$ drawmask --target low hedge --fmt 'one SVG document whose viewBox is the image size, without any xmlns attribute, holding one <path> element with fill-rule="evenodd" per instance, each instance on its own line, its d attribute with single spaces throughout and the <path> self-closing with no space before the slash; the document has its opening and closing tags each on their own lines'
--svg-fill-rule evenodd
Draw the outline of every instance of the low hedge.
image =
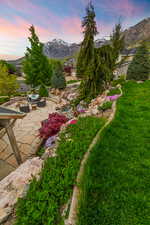
<svg viewBox="0 0 150 225">
<path fill-rule="evenodd" d="M 17 217 L 15 225 L 52 225 L 57 224 L 62 225 L 64 224 L 63 219 L 61 216 L 62 207 L 66 204 L 71 197 L 74 185 L 75 185 L 77 175 L 80 165 L 82 159 L 89 146 L 99 129 L 103 126 L 105 121 L 99 118 L 93 117 L 85 117 L 78 120 L 77 124 L 69 126 L 60 136 L 60 142 L 57 151 L 57 157 L 47 159 L 42 170 L 40 180 L 38 181 L 34 179 L 31 183 L 27 194 L 25 198 L 19 200 L 16 213 Z"/>
</svg>

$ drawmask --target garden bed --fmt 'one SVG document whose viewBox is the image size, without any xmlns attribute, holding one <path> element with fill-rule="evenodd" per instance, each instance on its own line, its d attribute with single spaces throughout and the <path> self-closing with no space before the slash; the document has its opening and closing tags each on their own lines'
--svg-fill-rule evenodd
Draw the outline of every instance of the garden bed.
<svg viewBox="0 0 150 225">
<path fill-rule="evenodd" d="M 86 117 L 84 118 L 79 118 L 77 124 L 71 125 L 63 132 L 61 134 L 60 141 L 59 145 L 57 149 L 57 157 L 49 158 L 45 161 L 44 167 L 41 173 L 41 177 L 39 181 L 34 180 L 32 181 L 28 192 L 26 197 L 18 202 L 17 213 L 17 218 L 16 225 L 26 224 L 31 225 L 35 225 L 40 224 L 46 225 L 63 224 L 63 219 L 61 215 L 65 206 L 72 195 L 73 187 L 75 184 L 77 173 L 80 167 L 80 163 L 92 140 L 95 136 L 98 131 L 104 124 L 104 120 L 94 117 Z"/>
<path fill-rule="evenodd" d="M 118 109 L 114 120 L 109 127 L 105 129 L 102 135 L 101 141 L 98 141 L 96 145 L 93 149 L 86 165 L 84 175 L 82 179 L 81 186 L 82 191 L 81 194 L 79 211 L 78 216 L 78 225 L 128 225 L 134 225 L 149 224 L 150 219 L 149 214 L 149 204 L 150 200 L 149 195 L 149 190 L 150 186 L 149 184 L 150 176 L 149 172 L 150 167 L 149 134 L 150 130 L 149 126 L 150 114 L 150 104 L 149 100 L 150 94 L 150 83 L 149 81 L 142 84 L 131 82 L 126 83 L 123 89 L 124 96 L 120 98 L 117 107 Z"/>
</svg>

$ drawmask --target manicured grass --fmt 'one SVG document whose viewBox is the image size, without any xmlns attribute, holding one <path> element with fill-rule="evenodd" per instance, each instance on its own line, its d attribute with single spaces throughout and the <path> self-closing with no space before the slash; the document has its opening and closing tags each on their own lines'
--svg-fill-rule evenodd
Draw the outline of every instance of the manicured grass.
<svg viewBox="0 0 150 225">
<path fill-rule="evenodd" d="M 18 202 L 17 213 L 17 218 L 16 225 L 52 225 L 57 224 L 61 225 L 64 224 L 61 215 L 62 208 L 68 201 L 72 194 L 74 184 L 75 184 L 78 171 L 79 170 L 81 161 L 90 144 L 98 131 L 104 125 L 105 121 L 99 118 L 89 117 L 80 118 L 77 124 L 69 126 L 66 131 L 61 134 L 61 139 L 57 151 L 57 157 L 50 158 L 46 161 L 39 181 L 34 180 L 31 184 L 26 197 Z"/>
<path fill-rule="evenodd" d="M 150 224 L 150 82 L 148 81 L 142 84 L 139 84 L 131 82 L 126 83 L 123 89 L 124 95 L 118 100 L 116 117 L 109 127 L 106 128 L 102 135 L 102 139 L 98 141 L 98 142 L 92 151 L 85 168 L 85 172 L 81 184 L 82 193 L 81 195 L 78 219 L 78 225 L 146 225 Z"/>
</svg>

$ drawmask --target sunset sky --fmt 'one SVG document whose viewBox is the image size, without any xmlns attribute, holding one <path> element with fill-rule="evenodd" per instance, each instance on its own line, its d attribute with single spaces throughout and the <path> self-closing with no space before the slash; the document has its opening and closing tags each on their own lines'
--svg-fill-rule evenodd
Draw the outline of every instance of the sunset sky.
<svg viewBox="0 0 150 225">
<path fill-rule="evenodd" d="M 81 25 L 81 20 L 85 13 L 85 7 L 87 3 L 87 0 L 0 0 L 0 58 L 15 58 L 23 56 L 26 49 L 27 45 L 29 45 L 27 38 L 29 35 L 28 29 L 31 24 L 35 25 L 35 27 L 40 39 L 40 41 L 45 42 L 50 41 L 55 38 L 63 39 L 63 40 L 71 43 L 74 42 L 79 42 L 82 40 Z M 124 28 L 134 25 L 141 20 L 145 18 L 150 16 L 150 0 L 93 0 L 95 8 L 97 25 L 99 30 L 99 35 L 96 37 L 99 38 L 109 35 L 115 23 L 117 23 L 120 17 Z"/>
</svg>

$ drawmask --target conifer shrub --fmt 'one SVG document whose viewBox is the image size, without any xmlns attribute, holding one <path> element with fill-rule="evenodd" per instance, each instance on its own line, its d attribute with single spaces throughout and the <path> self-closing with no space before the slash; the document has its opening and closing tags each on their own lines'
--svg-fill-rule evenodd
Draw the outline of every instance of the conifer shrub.
<svg viewBox="0 0 150 225">
<path fill-rule="evenodd" d="M 66 82 L 65 77 L 63 73 L 63 68 L 60 62 L 58 61 L 54 68 L 53 73 L 51 80 L 51 86 L 56 89 L 64 89 L 66 86 Z"/>
<path fill-rule="evenodd" d="M 150 53 L 145 43 L 143 42 L 141 46 L 138 48 L 137 52 L 132 61 L 130 65 L 129 66 L 127 73 L 127 80 L 141 80 L 143 81 L 149 79 L 150 73 Z"/>
<path fill-rule="evenodd" d="M 48 97 L 49 95 L 49 93 L 45 85 L 43 84 L 41 84 L 39 91 L 40 98 L 41 97 Z"/>
</svg>

